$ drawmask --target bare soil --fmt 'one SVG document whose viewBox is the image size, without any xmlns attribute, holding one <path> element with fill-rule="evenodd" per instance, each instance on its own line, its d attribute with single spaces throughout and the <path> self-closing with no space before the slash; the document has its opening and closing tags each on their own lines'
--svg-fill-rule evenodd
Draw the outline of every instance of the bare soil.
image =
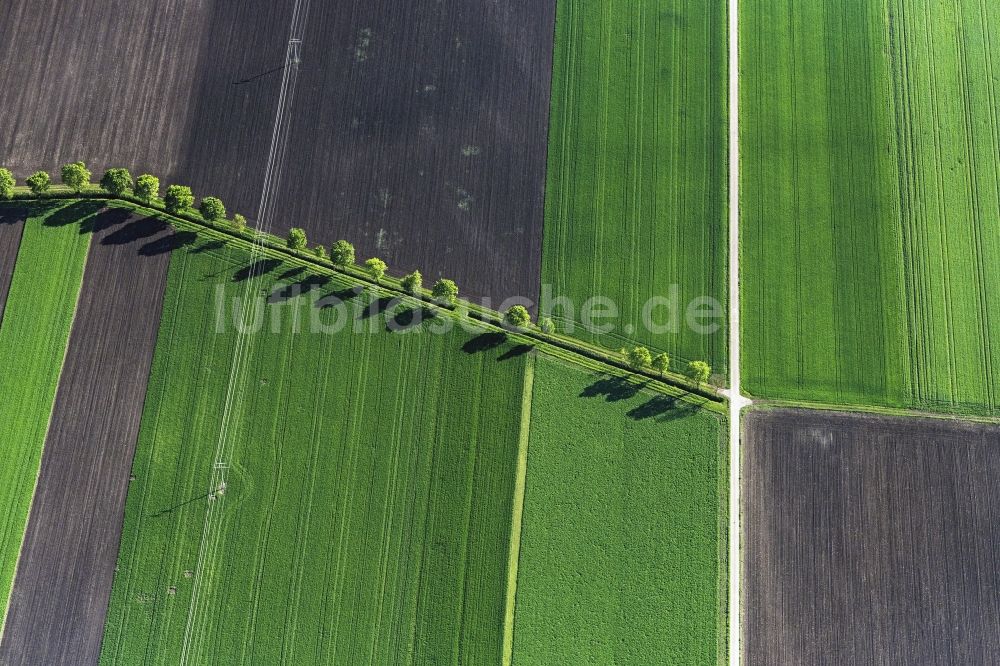
<svg viewBox="0 0 1000 666">
<path fill-rule="evenodd" d="M 97 662 L 119 544 L 125 498 L 160 316 L 170 251 L 191 239 L 171 231 L 159 220 L 129 218 L 125 211 L 111 209 L 88 222 L 95 235 L 91 243 L 82 289 L 41 464 L 40 475 L 18 567 L 0 653 L 1 664 L 84 664 Z"/>
<path fill-rule="evenodd" d="M 747 664 L 993 664 L 1000 653 L 1000 484 L 1000 427 L 950 421 L 783 410 L 751 412 L 744 422 L 743 495 L 743 650 Z"/>
<path fill-rule="evenodd" d="M 15 208 L 5 207 L 0 209 L 0 320 L 1 322 L 12 278 L 23 231 L 24 223 L 28 214 L 26 210 Z"/>
</svg>

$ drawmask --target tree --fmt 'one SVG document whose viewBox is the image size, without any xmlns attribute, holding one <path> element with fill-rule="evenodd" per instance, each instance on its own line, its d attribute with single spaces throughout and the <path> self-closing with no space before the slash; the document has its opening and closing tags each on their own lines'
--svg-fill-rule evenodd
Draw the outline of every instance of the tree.
<svg viewBox="0 0 1000 666">
<path fill-rule="evenodd" d="M 708 380 L 711 374 L 711 368 L 705 361 L 692 361 L 688 363 L 686 373 L 688 377 L 692 379 L 698 386 Z"/>
<path fill-rule="evenodd" d="M 629 366 L 636 370 L 642 369 L 650 364 L 652 360 L 651 352 L 645 347 L 641 346 L 637 346 L 626 352 L 626 360 Z"/>
<path fill-rule="evenodd" d="M 15 180 L 11 172 L 5 168 L 0 168 L 0 200 L 5 199 L 12 199 L 14 192 Z"/>
<path fill-rule="evenodd" d="M 149 174 L 142 174 L 136 180 L 134 190 L 134 195 L 148 204 L 159 195 L 159 191 L 160 183 L 158 178 Z"/>
<path fill-rule="evenodd" d="M 528 310 L 523 305 L 514 305 L 508 309 L 504 315 L 504 319 L 505 323 L 516 328 L 525 328 L 530 324 L 531 320 Z"/>
<path fill-rule="evenodd" d="M 355 264 L 355 249 L 352 244 L 345 240 L 338 240 L 331 248 L 331 260 L 336 266 L 343 267 L 349 266 Z"/>
<path fill-rule="evenodd" d="M 305 231 L 300 228 L 293 228 L 289 230 L 287 238 L 287 247 L 293 250 L 304 250 L 307 246 L 307 237 Z"/>
<path fill-rule="evenodd" d="M 237 213 L 233 215 L 232 224 L 236 231 L 240 232 L 244 232 L 247 226 L 247 222 L 246 218 L 242 215 Z"/>
<path fill-rule="evenodd" d="M 132 177 L 129 171 L 123 168 L 113 168 L 107 170 L 101 178 L 100 183 L 102 188 L 114 196 L 120 196 L 132 189 L 134 185 Z"/>
<path fill-rule="evenodd" d="M 365 269 L 370 273 L 376 282 L 379 282 L 384 276 L 387 269 L 387 265 L 382 259 L 372 257 L 364 262 Z"/>
<path fill-rule="evenodd" d="M 192 207 L 194 203 L 194 197 L 189 186 L 171 185 L 167 188 L 164 198 L 164 203 L 167 211 L 172 214 L 178 214 L 183 212 Z"/>
<path fill-rule="evenodd" d="M 327 253 L 326 248 L 322 245 L 317 245 L 313 248 L 313 252 L 317 258 L 325 260 L 327 257 Z"/>
<path fill-rule="evenodd" d="M 458 288 L 454 281 L 442 278 L 435 283 L 432 289 L 432 297 L 439 302 L 452 305 L 456 302 L 458 294 Z"/>
<path fill-rule="evenodd" d="M 555 325 L 553 321 L 550 317 L 542 317 L 539 321 L 538 326 L 542 333 L 551 334 L 555 332 Z"/>
<path fill-rule="evenodd" d="M 61 169 L 61 178 L 63 183 L 78 193 L 90 185 L 91 173 L 83 162 L 76 162 L 64 165 Z"/>
<path fill-rule="evenodd" d="M 226 219 L 226 210 L 222 201 L 218 197 L 209 196 L 202 198 L 199 207 L 199 211 L 204 219 L 210 222 Z"/>
<path fill-rule="evenodd" d="M 48 191 L 50 186 L 51 180 L 49 174 L 44 171 L 37 171 L 26 179 L 26 183 L 34 195 L 42 195 Z"/>
<path fill-rule="evenodd" d="M 416 294 L 422 287 L 422 276 L 419 270 L 415 270 L 402 278 L 400 283 L 402 288 L 409 294 Z"/>
<path fill-rule="evenodd" d="M 664 353 L 660 353 L 653 358 L 651 364 L 653 368 L 662 376 L 668 370 L 670 360 L 668 355 Z"/>
</svg>

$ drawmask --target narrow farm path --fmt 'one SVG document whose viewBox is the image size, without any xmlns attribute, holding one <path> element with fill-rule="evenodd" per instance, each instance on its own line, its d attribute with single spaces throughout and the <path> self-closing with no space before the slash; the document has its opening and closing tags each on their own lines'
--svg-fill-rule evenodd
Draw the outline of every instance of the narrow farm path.
<svg viewBox="0 0 1000 666">
<path fill-rule="evenodd" d="M 729 662 L 731 666 L 738 666 L 741 660 L 740 647 L 740 586 L 741 576 L 740 543 L 741 530 L 740 515 L 740 463 L 741 459 L 740 440 L 740 413 L 751 401 L 741 394 L 740 325 L 740 251 L 739 228 L 740 213 L 739 90 L 739 0 L 728 0 L 729 126 L 729 302 L 729 477 L 728 584 Z"/>
</svg>

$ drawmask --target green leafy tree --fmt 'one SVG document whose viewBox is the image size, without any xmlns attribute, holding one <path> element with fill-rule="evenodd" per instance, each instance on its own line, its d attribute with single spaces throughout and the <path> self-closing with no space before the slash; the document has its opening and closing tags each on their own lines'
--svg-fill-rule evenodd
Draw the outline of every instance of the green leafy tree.
<svg viewBox="0 0 1000 666">
<path fill-rule="evenodd" d="M 51 182 L 49 174 L 44 171 L 37 171 L 26 179 L 26 183 L 34 195 L 43 195 L 49 190 Z"/>
<path fill-rule="evenodd" d="M 204 219 L 211 222 L 225 219 L 226 215 L 226 210 L 222 201 L 216 197 L 209 196 L 202 198 L 199 207 L 199 211 Z"/>
<path fill-rule="evenodd" d="M 516 328 L 524 328 L 528 326 L 531 321 L 529 312 L 523 305 L 514 305 L 508 309 L 504 315 L 504 320 L 506 324 Z"/>
<path fill-rule="evenodd" d="M 415 270 L 402 278 L 400 284 L 405 291 L 410 294 L 416 294 L 422 287 L 422 276 L 419 270 Z"/>
<path fill-rule="evenodd" d="M 664 353 L 660 353 L 653 358 L 651 364 L 654 370 L 656 370 L 661 376 L 668 370 L 670 360 L 668 355 Z"/>
<path fill-rule="evenodd" d="M 686 373 L 689 378 L 699 385 L 707 381 L 711 374 L 711 368 L 705 361 L 692 361 L 688 363 Z"/>
<path fill-rule="evenodd" d="M 365 261 L 364 264 L 365 269 L 370 273 L 376 282 L 379 282 L 385 274 L 387 269 L 387 264 L 382 260 L 374 257 Z"/>
<path fill-rule="evenodd" d="M 84 189 L 90 185 L 91 173 L 83 162 L 76 162 L 64 165 L 61 169 L 61 176 L 62 182 L 76 192 L 79 193 Z"/>
<path fill-rule="evenodd" d="M 650 365 L 652 358 L 650 351 L 645 347 L 641 346 L 637 346 L 626 352 L 626 361 L 631 368 L 638 370 Z"/>
<path fill-rule="evenodd" d="M 553 321 L 550 317 L 542 317 L 539 321 L 538 326 L 542 333 L 551 334 L 555 332 L 555 325 Z"/>
<path fill-rule="evenodd" d="M 178 185 L 170 185 L 167 189 L 164 198 L 164 203 L 167 211 L 172 214 L 179 214 L 191 208 L 194 203 L 194 197 L 190 187 Z"/>
<path fill-rule="evenodd" d="M 313 252 L 317 258 L 322 259 L 327 259 L 327 253 L 326 248 L 322 245 L 317 245 L 313 248 Z"/>
<path fill-rule="evenodd" d="M 247 222 L 246 218 L 242 215 L 237 213 L 233 215 L 232 224 L 236 231 L 240 232 L 244 232 L 247 226 Z"/>
<path fill-rule="evenodd" d="M 287 237 L 287 247 L 293 250 L 304 250 L 307 246 L 307 237 L 305 231 L 300 228 L 291 228 Z"/>
<path fill-rule="evenodd" d="M 132 177 L 129 171 L 123 168 L 114 168 L 106 170 L 100 181 L 100 186 L 109 193 L 115 196 L 122 196 L 132 189 L 134 185 Z"/>
<path fill-rule="evenodd" d="M 345 240 L 338 240 L 331 248 L 330 256 L 332 261 L 336 266 L 345 267 L 355 264 L 355 249 L 352 244 Z"/>
<path fill-rule="evenodd" d="M 449 279 L 442 278 L 435 283 L 432 289 L 432 297 L 439 302 L 452 305 L 456 302 L 458 295 L 458 288 L 455 282 Z"/>
<path fill-rule="evenodd" d="M 15 180 L 12 173 L 7 168 L 0 168 L 0 199 L 12 199 L 14 192 Z"/>
<path fill-rule="evenodd" d="M 159 195 L 160 183 L 158 177 L 148 174 L 143 174 L 136 179 L 134 190 L 134 195 L 141 200 L 149 203 Z"/>
</svg>

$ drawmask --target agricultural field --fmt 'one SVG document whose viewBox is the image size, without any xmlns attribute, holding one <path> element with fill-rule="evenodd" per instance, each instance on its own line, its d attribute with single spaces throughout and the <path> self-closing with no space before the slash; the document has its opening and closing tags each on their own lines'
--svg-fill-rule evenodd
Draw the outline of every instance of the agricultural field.
<svg viewBox="0 0 1000 666">
<path fill-rule="evenodd" d="M 725 493 L 724 421 L 720 416 L 662 395 L 649 393 L 634 384 L 591 373 L 546 357 L 538 357 L 534 372 L 513 641 L 513 664 L 638 664 L 642 663 L 713 664 L 725 661 Z"/>
<path fill-rule="evenodd" d="M 42 168 L 57 176 L 60 165 L 83 159 L 98 178 L 105 168 L 124 166 L 136 174 L 147 172 L 160 176 L 164 186 L 173 181 L 191 185 L 198 193 L 221 196 L 231 208 L 252 217 L 257 210 L 278 100 L 281 74 L 273 71 L 284 63 L 292 0 L 231 3 L 172 0 L 155 3 L 84 0 L 76 2 L 9 0 L 0 16 L 0 96 L 6 121 L 0 127 L 0 163 L 21 179 Z"/>
<path fill-rule="evenodd" d="M 573 321 L 576 334 L 615 349 L 633 340 L 669 352 L 679 368 L 685 360 L 706 360 L 719 374 L 726 371 L 726 296 L 727 236 L 726 4 L 722 2 L 595 2 L 567 0 L 559 2 L 553 72 L 542 282 L 551 286 L 553 295 L 572 298 L 576 312 L 557 309 L 554 317 L 563 330 Z M 621 312 L 613 330 L 595 335 L 580 326 L 582 304 L 595 295 L 610 298 Z M 685 321 L 688 306 L 712 307 L 701 299 L 715 299 L 719 306 L 715 332 L 695 331 Z M 651 311 L 655 329 L 643 324 L 643 308 L 654 296 L 665 300 Z"/>
<path fill-rule="evenodd" d="M 48 423 L 40 469 L 34 459 L 38 479 L 17 570 L 0 650 L 0 664 L 85 663 L 97 661 L 118 547 L 124 501 L 159 323 L 169 252 L 180 247 L 186 236 L 175 232 L 162 220 L 135 214 L 132 210 L 84 200 L 47 217 L 39 244 L 46 248 L 51 235 L 62 234 L 90 241 L 82 283 L 71 280 L 80 290 L 74 308 L 66 308 L 73 321 L 69 341 L 40 365 L 62 362 L 54 405 L 41 423 Z M 46 271 L 53 269 L 44 253 L 37 258 Z M 45 328 L 33 332 L 45 340 Z M 25 365 L 34 365 L 38 359 L 30 358 Z"/>
<path fill-rule="evenodd" d="M 464 0 L 417 0 L 404 4 L 388 1 L 355 0 L 336 4 L 311 2 L 303 39 L 303 64 L 296 88 L 289 142 L 291 158 L 285 163 L 279 208 L 324 243 L 346 238 L 357 244 L 360 255 L 382 257 L 397 271 L 422 270 L 425 276 L 454 278 L 467 295 L 492 298 L 494 304 L 515 295 L 535 301 L 539 292 L 547 130 L 555 0 L 519 0 L 471 5 Z"/>
<path fill-rule="evenodd" d="M 256 267 L 265 274 L 253 278 L 247 254 L 204 239 L 172 257 L 163 316 L 126 507 L 123 537 L 100 660 L 102 664 L 188 663 L 500 663 L 516 467 L 527 356 L 502 346 L 480 345 L 472 334 L 432 335 L 422 329 L 432 322 L 388 333 L 385 317 L 402 322 L 406 313 L 379 313 L 380 303 L 331 278 L 307 275 L 299 268 L 268 258 Z M 267 299 L 259 332 L 246 336 L 244 388 L 226 412 L 227 387 L 240 338 L 230 317 L 248 295 Z M 333 332 L 338 317 L 347 317 L 347 328 Z"/>
<path fill-rule="evenodd" d="M 993 341 L 1000 332 L 1000 279 L 993 268 L 1000 260 L 1000 238 L 990 231 L 1000 214 L 1000 123 L 994 54 L 1000 54 L 1000 7 L 977 0 L 857 0 L 838 6 L 802 1 L 753 0 L 741 4 L 741 99 L 743 315 L 745 389 L 756 396 L 846 404 L 867 404 L 992 415 L 1000 412 L 1000 350 Z"/>
<path fill-rule="evenodd" d="M 12 274 L 0 325 L 0 457 L 4 461 L 0 468 L 0 628 L 4 623 L 11 586 L 27 522 L 44 443 L 72 323 L 87 254 L 89 237 L 80 235 L 77 228 L 50 226 L 65 209 L 1 205 L 0 210 L 0 242 L 6 251 L 12 245 L 15 253 L 3 252 L 4 260 L 16 254 L 16 265 L 0 265 L 0 272 Z M 16 227 L 23 232 L 13 244 L 8 231 Z"/>
<path fill-rule="evenodd" d="M 995 556 L 1000 548 L 1000 493 L 995 480 L 1000 471 L 1000 427 L 941 420 L 912 419 L 789 410 L 751 411 L 744 424 L 744 450 L 743 647 L 746 663 L 916 663 L 989 664 L 1000 651 L 1000 567 Z"/>
</svg>

